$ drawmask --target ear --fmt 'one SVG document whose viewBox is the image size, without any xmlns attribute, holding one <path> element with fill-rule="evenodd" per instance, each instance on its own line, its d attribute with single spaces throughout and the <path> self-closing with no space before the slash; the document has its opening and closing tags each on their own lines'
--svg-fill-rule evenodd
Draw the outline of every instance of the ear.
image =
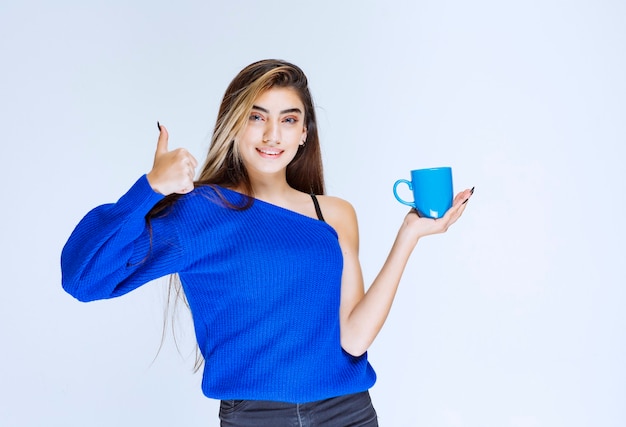
<svg viewBox="0 0 626 427">
<path fill-rule="evenodd" d="M 303 128 L 303 132 L 301 140 L 300 145 L 304 145 L 306 141 L 307 137 L 307 129 L 305 128 Z"/>
</svg>

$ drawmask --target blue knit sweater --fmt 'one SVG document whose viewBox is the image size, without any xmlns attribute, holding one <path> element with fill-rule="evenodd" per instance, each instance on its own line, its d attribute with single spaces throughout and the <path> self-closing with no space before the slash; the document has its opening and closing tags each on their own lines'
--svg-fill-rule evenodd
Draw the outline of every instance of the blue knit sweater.
<svg viewBox="0 0 626 427">
<path fill-rule="evenodd" d="M 246 210 L 235 210 L 224 205 L 211 187 L 201 187 L 180 198 L 167 215 L 152 219 L 150 229 L 146 225 L 145 216 L 163 196 L 153 191 L 143 175 L 117 203 L 99 206 L 87 214 L 73 232 L 63 250 L 61 260 L 63 288 L 82 302 L 120 296 L 154 279 L 178 272 L 191 309 L 199 348 L 205 359 L 202 388 L 207 397 L 222 399 L 258 399 L 302 403 L 367 390 L 375 383 L 375 374 L 365 355 L 353 357 L 341 349 L 339 314 L 342 256 L 335 230 L 326 223 L 259 200 Z M 241 203 L 243 195 L 226 189 L 219 190 L 231 203 Z"/>
</svg>

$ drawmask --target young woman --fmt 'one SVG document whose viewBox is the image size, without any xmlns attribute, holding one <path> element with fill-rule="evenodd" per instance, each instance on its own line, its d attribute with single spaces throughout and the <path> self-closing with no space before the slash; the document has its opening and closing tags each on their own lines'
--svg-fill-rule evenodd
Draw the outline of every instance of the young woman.
<svg viewBox="0 0 626 427">
<path fill-rule="evenodd" d="M 191 309 L 199 349 L 205 361 L 202 389 L 207 397 L 221 399 L 220 416 L 223 426 L 375 426 L 378 422 L 367 391 L 376 381 L 365 352 L 383 327 L 408 258 L 421 237 L 443 232 L 461 216 L 471 195 L 470 189 L 460 192 L 443 218 L 436 220 L 421 218 L 413 210 L 406 215 L 380 273 L 365 292 L 358 256 L 359 239 L 355 212 L 347 201 L 325 195 L 315 112 L 306 77 L 297 66 L 283 61 L 263 60 L 244 68 L 229 85 L 222 101 L 207 157 L 198 180 L 194 181 L 197 162 L 185 149 L 168 150 L 168 131 L 161 125 L 152 171 L 141 177 L 117 203 L 100 206 L 88 213 L 72 233 L 62 253 L 63 288 L 81 301 L 117 297 L 163 275 L 177 274 Z"/>
</svg>

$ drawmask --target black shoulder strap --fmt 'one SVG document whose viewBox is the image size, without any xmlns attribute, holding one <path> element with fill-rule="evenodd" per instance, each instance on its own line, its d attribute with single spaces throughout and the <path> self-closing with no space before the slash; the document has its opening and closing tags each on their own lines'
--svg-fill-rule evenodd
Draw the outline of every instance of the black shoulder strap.
<svg viewBox="0 0 626 427">
<path fill-rule="evenodd" d="M 320 208 L 319 203 L 315 194 L 312 193 L 310 194 L 313 201 L 318 219 L 324 222 L 326 222 L 325 221 Z"/>
</svg>

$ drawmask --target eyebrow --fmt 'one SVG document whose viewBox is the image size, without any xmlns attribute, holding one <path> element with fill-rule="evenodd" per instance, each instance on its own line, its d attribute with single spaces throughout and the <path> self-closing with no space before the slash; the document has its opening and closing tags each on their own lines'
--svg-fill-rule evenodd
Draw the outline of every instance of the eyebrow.
<svg viewBox="0 0 626 427">
<path fill-rule="evenodd" d="M 298 108 L 292 108 L 280 111 L 280 114 L 282 114 L 297 113 L 302 114 L 302 110 Z M 264 113 L 268 114 L 271 112 L 265 108 L 255 105 L 253 105 L 252 109 L 260 111 Z"/>
</svg>

